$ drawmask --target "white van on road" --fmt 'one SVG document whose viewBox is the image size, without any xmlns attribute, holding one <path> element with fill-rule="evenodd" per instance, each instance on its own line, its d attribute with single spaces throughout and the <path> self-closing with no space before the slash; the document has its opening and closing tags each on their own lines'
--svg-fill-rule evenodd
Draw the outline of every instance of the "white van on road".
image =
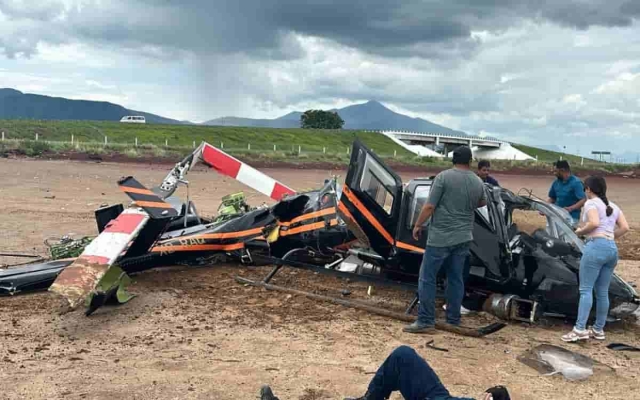
<svg viewBox="0 0 640 400">
<path fill-rule="evenodd" d="M 125 116 L 121 118 L 120 122 L 131 123 L 146 123 L 145 117 L 143 116 Z"/>
</svg>

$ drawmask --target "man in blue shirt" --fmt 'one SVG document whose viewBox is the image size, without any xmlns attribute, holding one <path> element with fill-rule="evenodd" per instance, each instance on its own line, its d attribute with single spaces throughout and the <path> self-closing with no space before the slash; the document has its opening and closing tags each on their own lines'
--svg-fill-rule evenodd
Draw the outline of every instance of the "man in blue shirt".
<svg viewBox="0 0 640 400">
<path fill-rule="evenodd" d="M 556 161 L 554 172 L 557 178 L 551 185 L 548 195 L 548 202 L 563 208 L 569 212 L 573 218 L 574 222 L 579 221 L 582 207 L 586 201 L 586 197 L 583 185 L 579 178 L 572 174 L 570 168 L 568 161 L 564 160 Z"/>
<path fill-rule="evenodd" d="M 492 186 L 500 186 L 497 180 L 490 175 L 490 162 L 487 160 L 482 160 L 478 162 L 478 169 L 477 174 L 481 179 L 484 183 L 488 183 Z"/>
</svg>

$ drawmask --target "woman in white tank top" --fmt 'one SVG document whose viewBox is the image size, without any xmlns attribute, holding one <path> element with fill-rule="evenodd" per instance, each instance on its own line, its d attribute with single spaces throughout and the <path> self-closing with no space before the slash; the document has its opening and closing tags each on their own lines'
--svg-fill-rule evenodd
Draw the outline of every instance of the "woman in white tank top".
<svg viewBox="0 0 640 400">
<path fill-rule="evenodd" d="M 618 251 L 615 240 L 628 232 L 629 227 L 624 215 L 620 208 L 608 200 L 606 194 L 607 187 L 605 179 L 601 177 L 589 177 L 584 182 L 586 195 L 588 199 L 584 206 L 581 221 L 583 225 L 574 231 L 580 236 L 586 236 L 586 243 L 580 263 L 579 278 L 580 298 L 577 321 L 572 331 L 562 336 L 563 341 L 572 342 L 588 339 L 592 337 L 599 340 L 605 340 L 605 335 L 603 330 L 609 309 L 609 286 L 613 272 L 618 260 Z M 596 294 L 596 317 L 594 325 L 587 330 L 586 325 L 592 308 L 594 287 Z"/>
</svg>

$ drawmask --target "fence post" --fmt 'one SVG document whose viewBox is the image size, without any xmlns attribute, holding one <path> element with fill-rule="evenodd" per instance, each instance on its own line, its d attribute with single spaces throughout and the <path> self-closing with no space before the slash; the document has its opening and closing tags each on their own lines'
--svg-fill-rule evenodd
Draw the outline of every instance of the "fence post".
<svg viewBox="0 0 640 400">
<path fill-rule="evenodd" d="M 249 142 L 248 145 L 248 150 L 251 150 L 251 147 Z"/>
<path fill-rule="evenodd" d="M 397 154 L 397 150 L 394 150 L 394 158 L 395 158 Z"/>
<path fill-rule="evenodd" d="M 71 138 L 71 143 L 73 146 L 74 140 L 74 136 L 72 133 Z"/>
<path fill-rule="evenodd" d="M 225 143 L 221 142 L 221 149 L 224 149 L 224 144 Z"/>
<path fill-rule="evenodd" d="M 108 139 L 106 135 L 105 136 L 105 142 L 104 140 L 105 147 L 108 143 Z"/>
<path fill-rule="evenodd" d="M 275 143 L 273 146 L 274 152 L 277 151 L 277 148 Z"/>
<path fill-rule="evenodd" d="M 6 132 L 2 131 L 2 141 L 6 140 L 5 139 L 5 133 Z"/>
<path fill-rule="evenodd" d="M 581 166 L 585 165 L 584 164 L 584 157 L 581 157 Z"/>
<path fill-rule="evenodd" d="M 135 147 L 138 147 L 138 139 L 136 136 L 135 141 Z"/>
<path fill-rule="evenodd" d="M 301 147 L 299 144 L 298 154 L 301 154 Z"/>
<path fill-rule="evenodd" d="M 326 154 L 326 147 L 323 147 L 323 154 Z"/>
<path fill-rule="evenodd" d="M 195 142 L 194 140 L 193 142 L 193 148 L 195 148 L 196 147 Z"/>
<path fill-rule="evenodd" d="M 351 153 L 350 152 L 350 148 L 348 146 L 347 148 L 347 154 Z"/>
<path fill-rule="evenodd" d="M 538 161 L 538 155 L 535 156 L 536 161 Z"/>
<path fill-rule="evenodd" d="M 38 133 L 36 133 L 35 136 L 35 140 L 38 141 Z"/>
<path fill-rule="evenodd" d="M 165 147 L 168 147 L 168 139 L 165 139 Z"/>
</svg>

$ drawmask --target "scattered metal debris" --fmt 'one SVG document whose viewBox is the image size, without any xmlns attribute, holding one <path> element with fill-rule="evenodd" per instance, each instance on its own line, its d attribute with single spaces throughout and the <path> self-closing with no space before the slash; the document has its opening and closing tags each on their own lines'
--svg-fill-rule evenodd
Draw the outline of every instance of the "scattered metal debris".
<svg viewBox="0 0 640 400">
<path fill-rule="evenodd" d="M 40 256 L 38 255 L 27 254 L 11 253 L 0 253 L 0 256 L 3 257 L 7 257 L 26 258 L 40 258 Z"/>
<path fill-rule="evenodd" d="M 437 347 L 434 345 L 434 341 L 433 339 L 428 342 L 427 342 L 425 346 L 432 349 L 445 352 L 447 352 L 450 350 L 443 348 Z"/>
<path fill-rule="evenodd" d="M 612 343 L 606 346 L 608 348 L 615 351 L 625 351 L 640 352 L 640 348 L 620 343 Z"/>
<path fill-rule="evenodd" d="M 536 370 L 540 373 L 549 376 L 557 374 L 561 374 L 568 380 L 573 381 L 584 380 L 589 378 L 597 372 L 602 373 L 616 373 L 612 368 L 588 357 L 554 345 L 543 344 L 525 352 L 516 358 L 522 363 Z"/>
</svg>

